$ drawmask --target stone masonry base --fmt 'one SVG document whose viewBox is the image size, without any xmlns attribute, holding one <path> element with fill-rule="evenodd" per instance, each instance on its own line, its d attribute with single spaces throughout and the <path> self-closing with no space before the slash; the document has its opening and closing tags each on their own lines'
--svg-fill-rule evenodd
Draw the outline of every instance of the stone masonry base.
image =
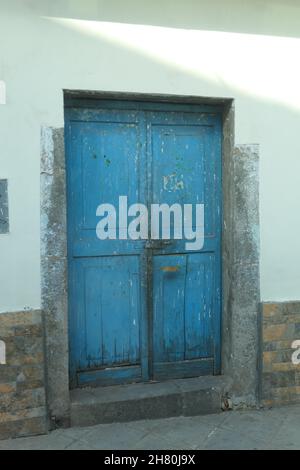
<svg viewBox="0 0 300 470">
<path fill-rule="evenodd" d="M 6 364 L 0 364 L 0 439 L 46 433 L 47 429 L 45 386 L 44 336 L 42 314 L 39 310 L 0 314 L 0 339 L 5 346 L 6 358 Z"/>
<path fill-rule="evenodd" d="M 0 314 L 0 340 L 5 346 L 5 364 L 0 363 L 0 439 L 46 433 L 48 429 L 46 399 L 44 337 L 43 316 L 41 310 L 31 310 L 18 312 Z M 262 371 L 260 387 L 262 405 L 269 406 L 284 404 L 300 403 L 300 364 L 291 359 L 295 356 L 295 341 L 300 341 L 300 302 L 284 302 L 280 303 L 262 303 L 261 356 Z"/>
<path fill-rule="evenodd" d="M 295 341 L 300 340 L 300 302 L 283 302 L 281 303 L 264 303 L 262 306 L 262 369 L 262 382 L 261 386 L 262 390 L 262 404 L 266 406 L 271 406 L 281 404 L 285 404 L 300 403 L 300 364 L 293 363 L 292 357 L 296 350 L 292 346 Z"/>
</svg>

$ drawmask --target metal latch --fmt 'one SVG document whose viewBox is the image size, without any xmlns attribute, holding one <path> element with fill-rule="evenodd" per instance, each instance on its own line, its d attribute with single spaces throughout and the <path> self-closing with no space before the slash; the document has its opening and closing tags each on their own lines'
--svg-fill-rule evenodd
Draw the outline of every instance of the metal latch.
<svg viewBox="0 0 300 470">
<path fill-rule="evenodd" d="M 175 272 L 179 271 L 180 267 L 179 269 L 179 266 L 164 266 L 160 268 L 162 271 L 167 272 Z"/>
<path fill-rule="evenodd" d="M 168 239 L 159 239 L 157 240 L 147 240 L 145 246 L 145 248 L 150 249 L 162 249 L 172 244 L 172 240 Z"/>
</svg>

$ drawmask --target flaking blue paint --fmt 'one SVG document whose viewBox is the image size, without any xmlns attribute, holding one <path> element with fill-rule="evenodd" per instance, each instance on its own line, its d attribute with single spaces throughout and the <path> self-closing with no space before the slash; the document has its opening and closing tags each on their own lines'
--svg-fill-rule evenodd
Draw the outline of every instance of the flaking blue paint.
<svg viewBox="0 0 300 470">
<path fill-rule="evenodd" d="M 126 109 L 126 102 L 113 103 L 106 101 L 98 108 L 66 108 L 66 135 L 68 190 L 69 315 L 70 319 L 70 367 L 73 386 L 90 383 L 105 384 L 145 380 L 152 378 L 162 379 L 220 373 L 221 249 L 221 116 L 217 113 L 205 112 L 205 107 L 141 103 L 130 103 L 131 109 Z M 104 201 L 118 206 L 118 195 L 128 195 L 128 204 L 139 202 L 149 206 L 153 203 L 205 203 L 205 243 L 201 252 L 186 252 L 184 240 L 173 240 L 170 245 L 147 248 L 144 240 L 98 240 L 96 236 L 96 207 Z M 169 266 L 177 267 L 172 271 L 163 268 Z"/>
</svg>

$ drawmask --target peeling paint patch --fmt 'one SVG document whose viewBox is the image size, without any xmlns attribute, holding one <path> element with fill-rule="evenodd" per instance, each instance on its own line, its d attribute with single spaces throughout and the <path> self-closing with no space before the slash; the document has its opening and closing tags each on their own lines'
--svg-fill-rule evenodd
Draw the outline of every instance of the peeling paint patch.
<svg viewBox="0 0 300 470">
<path fill-rule="evenodd" d="M 184 189 L 184 184 L 183 180 L 178 178 L 176 174 L 177 173 L 172 173 L 172 174 L 164 176 L 163 177 L 163 187 L 165 191 L 171 192 Z"/>
</svg>

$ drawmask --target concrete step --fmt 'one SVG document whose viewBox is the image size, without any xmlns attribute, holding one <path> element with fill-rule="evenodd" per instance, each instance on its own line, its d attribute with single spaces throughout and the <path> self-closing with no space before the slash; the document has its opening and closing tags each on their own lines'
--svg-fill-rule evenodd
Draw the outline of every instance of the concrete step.
<svg viewBox="0 0 300 470">
<path fill-rule="evenodd" d="M 71 392 L 71 426 L 88 426 L 105 423 L 134 421 L 144 419 L 153 419 L 180 416 L 193 416 L 220 412 L 222 401 L 226 388 L 226 381 L 220 376 L 202 377 L 161 382 L 153 382 L 93 388 L 76 389 Z"/>
</svg>

